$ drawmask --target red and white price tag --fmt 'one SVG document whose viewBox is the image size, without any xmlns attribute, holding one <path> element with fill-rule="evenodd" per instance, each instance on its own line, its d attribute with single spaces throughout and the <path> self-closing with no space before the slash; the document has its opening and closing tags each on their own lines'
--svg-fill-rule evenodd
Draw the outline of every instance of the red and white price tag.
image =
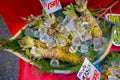
<svg viewBox="0 0 120 80">
<path fill-rule="evenodd" d="M 45 10 L 47 14 L 53 13 L 54 12 L 60 9 L 62 9 L 61 4 L 59 0 L 40 0 L 40 2 L 42 6 Z"/>
<path fill-rule="evenodd" d="M 77 77 L 81 80 L 100 80 L 100 73 L 90 62 L 86 57 L 84 61 L 84 62 L 81 67 L 77 75 Z"/>
</svg>

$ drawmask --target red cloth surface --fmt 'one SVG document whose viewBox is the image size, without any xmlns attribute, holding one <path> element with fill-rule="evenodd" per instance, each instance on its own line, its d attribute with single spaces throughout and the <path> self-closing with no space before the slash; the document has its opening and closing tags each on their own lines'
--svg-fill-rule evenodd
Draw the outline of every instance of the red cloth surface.
<svg viewBox="0 0 120 80">
<path fill-rule="evenodd" d="M 42 7 L 41 6 L 39 2 L 39 0 L 0 0 L 0 14 L 2 15 L 8 26 L 12 35 L 15 35 L 17 31 L 23 27 L 26 23 L 26 21 L 24 21 L 19 17 L 23 16 L 21 17 L 26 17 L 30 15 L 31 14 L 32 14 L 36 16 L 40 14 L 41 12 Z M 76 77 L 76 73 L 71 74 L 67 75 L 63 74 L 51 74 L 46 72 L 42 73 L 41 74 L 37 72 L 38 70 L 37 68 L 32 66 L 32 65 L 25 63 L 23 60 L 19 59 L 20 68 L 19 71 L 19 80 L 80 80 Z M 100 7 L 104 8 L 108 7 L 113 4 L 116 0 L 88 0 L 88 7 L 91 8 L 96 8 Z M 114 13 L 118 13 L 119 15 L 120 11 L 120 1 L 119 3 L 115 5 L 112 9 L 113 14 Z M 64 6 L 72 2 L 73 4 L 74 0 L 60 0 L 62 5 L 63 6 Z M 120 50 L 120 47 L 112 46 L 110 50 L 111 51 L 116 51 Z"/>
</svg>

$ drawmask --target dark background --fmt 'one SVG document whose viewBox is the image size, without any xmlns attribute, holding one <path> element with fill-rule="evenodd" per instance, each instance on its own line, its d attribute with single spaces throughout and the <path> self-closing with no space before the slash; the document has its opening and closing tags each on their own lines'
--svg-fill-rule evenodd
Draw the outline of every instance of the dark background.
<svg viewBox="0 0 120 80">
<path fill-rule="evenodd" d="M 18 80 L 18 58 L 12 54 L 8 52 L 2 51 L 0 51 L 0 80 Z M 1 15 L 0 16 L 0 37 L 10 38 L 11 36 L 11 35 L 6 24 L 3 19 Z"/>
</svg>

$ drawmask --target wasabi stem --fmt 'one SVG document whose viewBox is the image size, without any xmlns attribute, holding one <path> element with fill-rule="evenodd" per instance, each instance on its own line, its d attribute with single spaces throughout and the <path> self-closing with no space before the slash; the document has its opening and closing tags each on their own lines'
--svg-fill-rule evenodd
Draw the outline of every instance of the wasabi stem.
<svg viewBox="0 0 120 80">
<path fill-rule="evenodd" d="M 94 38 L 101 38 L 102 36 L 102 29 L 101 31 L 100 27 L 97 22 L 96 19 L 95 19 L 87 8 L 87 0 L 75 0 L 76 2 L 76 9 L 86 20 L 89 24 L 92 35 Z"/>
<path fill-rule="evenodd" d="M 76 13 L 74 5 L 72 3 L 68 5 L 64 8 L 64 9 L 63 13 L 64 15 L 73 17 L 74 20 L 77 20 L 78 19 L 78 15 Z"/>
</svg>

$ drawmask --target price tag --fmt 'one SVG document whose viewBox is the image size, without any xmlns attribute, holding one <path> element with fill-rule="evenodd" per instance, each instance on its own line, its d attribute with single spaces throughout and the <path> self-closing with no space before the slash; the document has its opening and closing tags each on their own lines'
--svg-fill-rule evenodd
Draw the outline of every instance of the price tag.
<svg viewBox="0 0 120 80">
<path fill-rule="evenodd" d="M 40 2 L 42 6 L 45 10 L 47 14 L 49 14 L 55 12 L 60 9 L 62 9 L 61 5 L 59 0 L 40 0 Z"/>
<path fill-rule="evenodd" d="M 86 57 L 84 61 L 84 62 L 81 67 L 77 75 L 77 77 L 81 80 L 100 80 L 100 73 L 90 62 Z"/>
</svg>

